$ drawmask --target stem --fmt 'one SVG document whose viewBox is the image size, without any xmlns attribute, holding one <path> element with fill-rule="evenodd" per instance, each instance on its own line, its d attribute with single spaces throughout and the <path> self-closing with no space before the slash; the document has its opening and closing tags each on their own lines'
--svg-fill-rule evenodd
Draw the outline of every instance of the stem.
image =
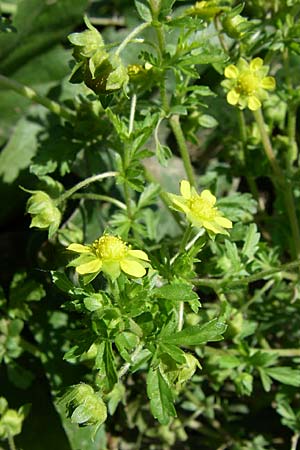
<svg viewBox="0 0 300 450">
<path fill-rule="evenodd" d="M 245 173 L 246 179 L 252 195 L 258 203 L 258 207 L 260 207 L 259 200 L 259 192 L 254 178 L 251 174 L 249 175 L 247 168 L 247 131 L 244 113 L 243 111 L 238 109 L 237 111 L 238 113 L 238 121 L 240 132 L 241 139 L 243 147 L 243 154 Z"/>
<path fill-rule="evenodd" d="M 190 237 L 192 229 L 191 225 L 189 224 L 186 228 L 184 235 L 183 235 L 179 250 L 179 253 L 183 253 L 185 252 L 186 246 Z"/>
<path fill-rule="evenodd" d="M 94 182 L 110 177 L 114 177 L 118 175 L 118 172 L 106 172 L 104 173 L 95 175 L 85 179 L 74 186 L 68 190 L 57 199 L 57 204 L 59 204 L 63 202 L 68 198 L 72 196 L 75 192 L 88 185 Z"/>
<path fill-rule="evenodd" d="M 299 268 L 300 260 L 296 260 L 282 265 L 281 267 L 272 269 L 264 270 L 248 277 L 238 280 L 225 280 L 217 278 L 203 279 L 197 279 L 193 280 L 193 283 L 198 286 L 205 286 L 213 288 L 218 287 L 225 286 L 232 287 L 236 286 L 247 285 L 253 282 L 263 279 L 268 276 L 295 268 Z"/>
<path fill-rule="evenodd" d="M 162 190 L 161 190 L 159 194 L 159 196 L 161 200 L 165 206 L 167 210 L 171 214 L 178 225 L 181 229 L 185 229 L 185 227 L 182 223 L 180 214 L 176 211 L 172 209 L 171 208 L 171 202 L 169 198 L 167 193 Z M 145 177 L 148 182 L 152 183 L 159 184 L 158 180 L 147 170 L 145 168 Z"/>
<path fill-rule="evenodd" d="M 297 160 L 299 151 L 296 139 L 297 119 L 297 109 L 298 105 L 294 104 L 291 104 L 288 111 L 288 124 L 287 122 L 288 140 L 289 144 L 288 151 L 288 167 L 290 171 L 294 163 Z"/>
<path fill-rule="evenodd" d="M 18 93 L 24 97 L 32 101 L 40 104 L 47 108 L 48 110 L 57 115 L 71 122 L 73 122 L 75 118 L 75 114 L 70 110 L 65 108 L 56 102 L 51 100 L 46 97 L 40 95 L 31 88 L 27 86 L 21 84 L 14 80 L 12 80 L 0 74 L 0 87 L 5 87 L 3 88 L 11 89 Z"/>
<path fill-rule="evenodd" d="M 89 193 L 85 193 L 87 194 L 76 194 L 72 195 L 72 199 L 83 199 L 90 200 L 103 201 L 111 203 L 115 205 L 121 209 L 126 210 L 126 205 L 122 202 L 118 200 L 108 196 L 99 194 Z"/>
<path fill-rule="evenodd" d="M 118 374 L 118 379 L 121 379 L 128 371 L 130 367 L 135 361 L 138 355 L 141 351 L 143 347 L 143 345 L 141 344 L 139 344 L 131 355 L 131 361 L 124 364 L 121 368 Z"/>
<path fill-rule="evenodd" d="M 297 450 L 298 441 L 300 436 L 300 434 L 299 433 L 295 433 L 292 437 L 291 442 L 291 450 Z"/>
<path fill-rule="evenodd" d="M 280 357 L 299 357 L 300 355 L 300 349 L 296 348 L 283 349 L 277 348 L 279 349 L 270 348 L 266 349 L 264 348 L 260 348 L 250 347 L 249 349 L 250 353 L 255 353 L 253 352 L 261 351 L 265 353 L 275 354 L 279 356 Z M 239 350 L 233 349 L 222 349 L 220 350 L 216 348 L 206 345 L 205 347 L 205 351 L 212 354 L 213 353 L 217 353 L 222 354 L 227 353 L 235 355 L 239 354 Z"/>
<path fill-rule="evenodd" d="M 133 94 L 131 102 L 130 117 L 129 124 L 129 128 L 128 132 L 129 136 L 133 131 L 134 126 L 134 122 L 136 107 L 137 98 L 136 94 Z"/>
<path fill-rule="evenodd" d="M 145 22 L 140 25 L 132 30 L 132 31 L 124 40 L 117 49 L 115 53 L 116 56 L 119 56 L 120 54 L 132 39 L 140 33 L 145 29 L 150 26 L 150 22 Z"/>
<path fill-rule="evenodd" d="M 175 136 L 179 149 L 183 162 L 187 177 L 191 185 L 194 186 L 196 185 L 195 180 L 193 169 L 190 158 L 184 135 L 183 133 L 178 115 L 173 115 L 169 120 L 170 125 Z"/>
<path fill-rule="evenodd" d="M 124 17 L 114 17 L 110 18 L 96 17 L 89 17 L 90 22 L 94 25 L 101 26 L 117 26 L 121 27 L 125 26 L 126 22 Z"/>
<path fill-rule="evenodd" d="M 296 139 L 296 123 L 297 107 L 299 106 L 292 101 L 288 108 L 287 119 L 287 128 L 289 145 L 288 149 L 287 160 L 287 166 L 289 170 L 291 170 L 294 162 L 297 160 L 298 154 L 298 147 Z M 286 46 L 283 53 L 283 58 L 284 66 L 286 77 L 286 82 L 288 90 L 291 91 L 293 87 L 291 74 L 289 56 L 289 50 Z"/>
<path fill-rule="evenodd" d="M 227 55 L 229 50 L 228 48 L 223 37 L 221 33 L 219 20 L 217 16 L 216 15 L 214 19 L 214 23 L 218 36 L 218 38 L 222 48 Z"/>
<path fill-rule="evenodd" d="M 184 322 L 184 302 L 182 301 L 179 302 L 178 319 L 178 325 L 177 330 L 180 331 L 182 330 Z"/>
<path fill-rule="evenodd" d="M 0 12 L 7 14 L 14 14 L 17 10 L 17 5 L 10 3 L 2 1 L 0 3 Z"/>
<path fill-rule="evenodd" d="M 268 135 L 266 129 L 264 119 L 262 114 L 261 109 L 253 112 L 256 121 L 259 128 L 265 153 L 272 167 L 274 174 L 277 179 L 280 188 L 283 192 L 284 199 L 290 223 L 293 239 L 291 253 L 296 257 L 300 257 L 300 234 L 292 188 L 290 182 L 285 178 L 284 174 L 279 165 L 277 161 Z"/>
<path fill-rule="evenodd" d="M 277 178 L 280 184 L 284 183 L 284 176 L 278 163 L 272 147 L 272 145 L 267 132 L 264 120 L 261 109 L 256 110 L 258 111 L 253 111 L 253 114 L 258 126 L 260 133 L 265 153 L 273 170 L 274 174 Z"/>
<path fill-rule="evenodd" d="M 8 432 L 8 441 L 10 449 L 11 450 L 17 450 L 15 445 L 13 437 L 9 431 Z"/>
</svg>

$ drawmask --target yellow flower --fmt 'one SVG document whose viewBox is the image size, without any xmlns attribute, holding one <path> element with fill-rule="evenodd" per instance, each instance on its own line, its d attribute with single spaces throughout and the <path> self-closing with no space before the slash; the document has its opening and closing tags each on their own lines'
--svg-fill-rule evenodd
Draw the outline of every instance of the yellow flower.
<svg viewBox="0 0 300 450">
<path fill-rule="evenodd" d="M 148 257 L 146 253 L 140 250 L 134 250 L 120 238 L 112 235 L 105 234 L 90 245 L 72 244 L 67 247 L 67 250 L 82 254 L 69 264 L 75 267 L 78 274 L 83 275 L 92 274 L 92 277 L 89 277 L 89 281 L 95 278 L 101 271 L 114 280 L 119 276 L 122 271 L 129 275 L 136 277 L 140 277 L 144 276 L 146 272 L 145 268 Z"/>
<path fill-rule="evenodd" d="M 227 94 L 227 100 L 230 105 L 238 105 L 240 109 L 248 108 L 253 111 L 258 110 L 262 104 L 261 102 L 268 97 L 267 90 L 274 90 L 276 85 L 275 79 L 270 76 L 266 76 L 269 70 L 269 66 L 263 65 L 263 60 L 258 57 L 252 60 L 249 64 L 245 59 L 241 58 L 236 65 L 231 64 L 225 68 L 225 76 L 229 80 L 224 80 L 221 84 L 229 91 Z"/>
<path fill-rule="evenodd" d="M 216 234 L 220 233 L 223 234 L 229 234 L 224 228 L 232 228 L 232 222 L 226 218 L 222 216 L 218 209 L 214 206 L 216 202 L 216 197 L 208 190 L 203 190 L 200 195 L 197 192 L 190 184 L 187 180 L 182 180 L 180 186 L 181 196 L 170 194 L 168 194 L 173 204 L 173 208 L 181 212 L 185 213 L 187 218 L 194 227 L 203 227 L 209 232 Z"/>
</svg>

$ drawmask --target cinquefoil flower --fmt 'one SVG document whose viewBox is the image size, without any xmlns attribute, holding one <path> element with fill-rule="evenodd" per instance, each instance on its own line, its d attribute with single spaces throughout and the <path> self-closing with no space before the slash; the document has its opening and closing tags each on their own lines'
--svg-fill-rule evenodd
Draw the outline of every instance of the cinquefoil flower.
<svg viewBox="0 0 300 450">
<path fill-rule="evenodd" d="M 182 180 L 180 186 L 181 196 L 172 194 L 168 194 L 172 202 L 174 209 L 185 213 L 187 218 L 193 226 L 203 228 L 215 234 L 229 234 L 224 228 L 232 228 L 232 222 L 226 218 L 222 216 L 218 209 L 214 206 L 216 202 L 216 197 L 208 190 L 203 190 L 200 195 L 197 192 L 190 184 L 187 180 Z"/>
<path fill-rule="evenodd" d="M 105 234 L 90 245 L 84 245 L 73 243 L 66 248 L 81 255 L 70 263 L 71 266 L 76 267 L 77 274 L 84 275 L 91 274 L 95 275 L 89 281 L 97 276 L 101 271 L 113 280 L 117 279 L 122 271 L 129 275 L 136 277 L 140 277 L 144 276 L 146 272 L 145 268 L 148 257 L 146 253 L 140 250 L 134 250 L 120 238 L 112 235 Z"/>
<path fill-rule="evenodd" d="M 232 64 L 226 67 L 224 72 L 225 76 L 229 80 L 224 80 L 221 84 L 229 91 L 227 94 L 227 100 L 230 105 L 238 105 L 240 109 L 248 108 L 253 111 L 258 110 L 262 104 L 261 102 L 268 97 L 267 91 L 275 88 L 276 84 L 275 79 L 270 76 L 266 76 L 269 70 L 269 66 L 263 65 L 263 61 L 260 57 L 254 58 L 249 64 L 245 59 L 241 58 L 236 65 Z"/>
</svg>

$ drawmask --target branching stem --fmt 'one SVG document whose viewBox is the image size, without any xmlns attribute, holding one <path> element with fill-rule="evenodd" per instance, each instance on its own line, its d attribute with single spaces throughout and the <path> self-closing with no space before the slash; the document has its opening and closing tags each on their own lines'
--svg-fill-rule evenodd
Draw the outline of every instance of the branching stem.
<svg viewBox="0 0 300 450">
<path fill-rule="evenodd" d="M 21 84 L 14 80 L 8 78 L 0 74 L 0 87 L 5 87 L 3 88 L 11 89 L 18 93 L 24 97 L 32 101 L 40 104 L 47 108 L 48 110 L 57 115 L 71 122 L 73 122 L 75 118 L 75 114 L 70 110 L 51 100 L 46 97 L 40 95 L 30 87 Z"/>
<path fill-rule="evenodd" d="M 179 115 L 173 115 L 169 120 L 169 122 L 177 142 L 178 146 L 183 162 L 185 170 L 188 180 L 192 186 L 196 185 L 193 168 L 191 162 L 189 152 L 186 143 L 185 139 L 180 122 Z"/>
<path fill-rule="evenodd" d="M 58 204 L 64 202 L 67 198 L 71 197 L 74 193 L 86 186 L 97 181 L 99 181 L 109 177 L 114 177 L 118 175 L 118 172 L 114 172 L 110 171 L 112 172 L 107 172 L 100 174 L 95 175 L 85 179 L 66 191 L 58 198 L 57 203 Z"/>
<path fill-rule="evenodd" d="M 133 29 L 131 33 L 127 36 L 117 49 L 115 53 L 118 57 L 120 54 L 129 43 L 139 34 L 148 27 L 150 26 L 150 22 L 145 22 Z"/>
<path fill-rule="evenodd" d="M 300 257 L 300 234 L 298 221 L 296 213 L 295 203 L 292 188 L 290 182 L 286 178 L 277 161 L 273 150 L 272 145 L 267 132 L 264 120 L 261 109 L 253 112 L 256 121 L 260 132 L 265 153 L 269 161 L 274 173 L 276 181 L 277 181 L 280 189 L 282 190 L 286 207 L 286 208 L 290 223 L 293 239 L 291 250 L 291 253 L 296 257 Z"/>
</svg>

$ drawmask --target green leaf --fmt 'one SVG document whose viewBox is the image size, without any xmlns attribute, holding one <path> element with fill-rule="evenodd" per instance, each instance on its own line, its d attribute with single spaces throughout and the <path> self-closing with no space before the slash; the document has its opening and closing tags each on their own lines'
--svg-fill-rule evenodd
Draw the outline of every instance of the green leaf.
<svg viewBox="0 0 300 450">
<path fill-rule="evenodd" d="M 263 387 L 266 392 L 270 392 L 271 387 L 272 383 L 272 381 L 270 377 L 266 374 L 265 369 L 264 369 L 260 367 L 258 368 L 259 372 Z"/>
<path fill-rule="evenodd" d="M 257 232 L 257 227 L 255 223 L 253 223 L 249 225 L 243 248 L 242 249 L 242 254 L 248 257 L 248 259 L 252 259 L 256 252 L 258 248 L 258 244 L 260 239 L 260 233 Z"/>
<path fill-rule="evenodd" d="M 218 206 L 223 213 L 224 213 L 225 217 L 229 217 L 233 221 L 249 221 L 253 219 L 253 215 L 257 212 L 257 203 L 250 194 L 246 193 L 236 193 L 220 199 L 218 199 Z"/>
<path fill-rule="evenodd" d="M 265 371 L 271 378 L 273 378 L 281 383 L 292 386 L 299 387 L 300 385 L 300 370 L 298 369 L 296 370 L 290 367 L 275 367 L 273 368 L 266 368 Z"/>
<path fill-rule="evenodd" d="M 177 302 L 181 302 L 181 301 L 185 302 L 196 300 L 198 300 L 198 296 L 193 290 L 193 286 L 187 283 L 175 281 L 172 281 L 171 283 L 155 289 L 151 292 L 158 298 L 162 298 L 167 300 L 171 300 Z"/>
<path fill-rule="evenodd" d="M 223 339 L 223 333 L 226 331 L 227 325 L 222 322 L 219 322 L 217 318 L 216 318 L 202 326 L 192 326 L 188 327 L 183 330 L 172 335 L 166 336 L 163 339 L 164 342 L 173 344 L 186 346 L 193 345 L 200 345 L 205 343 L 209 341 L 218 341 Z"/>
<path fill-rule="evenodd" d="M 135 6 L 140 16 L 145 22 L 149 22 L 152 20 L 152 16 L 150 8 L 145 4 L 145 1 L 141 0 L 134 0 Z"/>
<path fill-rule="evenodd" d="M 200 116 L 198 121 L 201 126 L 205 128 L 212 128 L 217 126 L 218 124 L 217 120 L 212 116 L 210 115 L 204 114 Z"/>
<path fill-rule="evenodd" d="M 178 347 L 176 345 L 172 344 L 170 344 L 160 343 L 159 347 L 161 351 L 162 352 L 166 353 L 176 362 L 180 364 L 184 364 L 186 361 L 184 352 Z"/>
<path fill-rule="evenodd" d="M 172 392 L 167 383 L 163 377 L 159 369 L 150 368 L 147 377 L 147 394 L 150 400 L 150 405 L 151 411 L 154 417 L 163 425 L 167 425 L 172 417 L 176 417 L 176 411 L 173 404 L 173 399 Z"/>
<path fill-rule="evenodd" d="M 162 145 L 158 140 L 156 143 L 156 155 L 160 164 L 164 167 L 167 167 L 168 162 L 172 156 L 172 153 L 169 147 L 165 145 Z"/>
</svg>

